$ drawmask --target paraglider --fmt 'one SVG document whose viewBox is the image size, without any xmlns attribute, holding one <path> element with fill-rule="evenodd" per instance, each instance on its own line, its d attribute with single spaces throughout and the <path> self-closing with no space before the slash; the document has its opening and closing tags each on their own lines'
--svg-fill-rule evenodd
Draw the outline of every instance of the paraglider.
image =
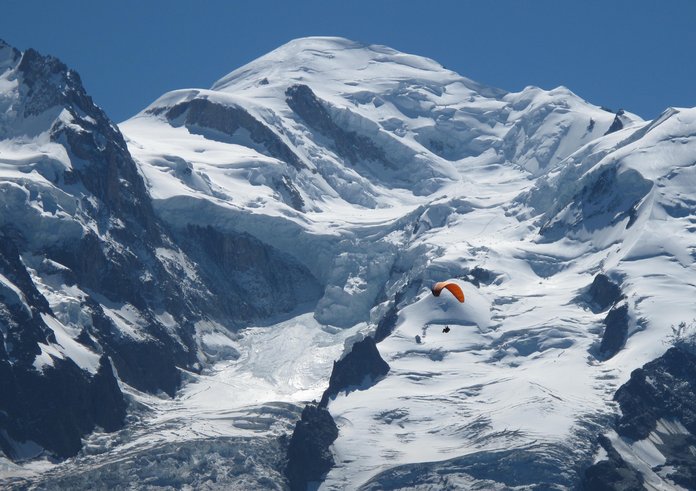
<svg viewBox="0 0 696 491">
<path fill-rule="evenodd" d="M 443 289 L 448 290 L 460 303 L 464 303 L 465 297 L 461 287 L 454 281 L 447 280 L 435 283 L 431 288 L 431 291 L 434 296 L 439 297 Z M 446 325 L 442 330 L 442 333 L 446 334 L 451 331 L 450 325 Z M 425 338 L 427 328 L 429 327 L 427 323 L 423 330 L 423 338 Z M 416 343 L 419 344 L 423 341 L 420 336 L 416 336 Z"/>
<path fill-rule="evenodd" d="M 452 281 L 443 281 L 435 284 L 431 289 L 433 296 L 439 296 L 443 289 L 447 289 L 459 302 L 463 303 L 465 300 L 464 294 L 460 286 L 456 283 Z"/>
</svg>

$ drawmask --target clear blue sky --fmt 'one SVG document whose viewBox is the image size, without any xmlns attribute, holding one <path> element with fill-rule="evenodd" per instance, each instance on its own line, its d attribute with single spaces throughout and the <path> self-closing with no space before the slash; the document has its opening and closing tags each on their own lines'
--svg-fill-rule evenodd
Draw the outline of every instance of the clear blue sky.
<svg viewBox="0 0 696 491">
<path fill-rule="evenodd" d="M 194 2 L 155 0 L 84 1 L 3 0 L 0 6 L 0 38 L 21 49 L 32 48 L 58 57 L 79 72 L 88 91 L 117 123 L 128 118 L 168 90 L 189 87 L 207 87 L 228 72 L 294 38 L 313 35 L 336 35 L 367 43 L 384 44 L 405 52 L 427 56 L 476 81 L 508 90 L 519 90 L 528 84 L 548 88 L 564 85 L 594 104 L 633 111 L 645 118 L 655 117 L 667 106 L 696 106 L 696 1 L 690 0 L 434 0 L 430 2 L 405 0 L 332 0 L 280 1 L 202 0 Z"/>
</svg>

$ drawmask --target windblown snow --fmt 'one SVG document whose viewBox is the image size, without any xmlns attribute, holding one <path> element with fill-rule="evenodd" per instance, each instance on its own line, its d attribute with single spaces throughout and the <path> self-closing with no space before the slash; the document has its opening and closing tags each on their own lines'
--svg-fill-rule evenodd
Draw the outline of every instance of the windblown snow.
<svg viewBox="0 0 696 491">
<path fill-rule="evenodd" d="M 592 462 L 595 450 L 590 436 L 617 411 L 610 398 L 634 369 L 664 353 L 671 326 L 696 318 L 696 196 L 696 109 L 668 109 L 656 120 L 647 122 L 627 112 L 613 113 L 588 103 L 563 86 L 549 91 L 531 86 L 515 93 L 483 86 L 446 69 L 433 60 L 337 38 L 309 38 L 293 41 L 218 80 L 211 88 L 168 92 L 120 127 L 147 183 L 157 214 L 176 230 L 191 224 L 251 235 L 297 260 L 317 278 L 325 291 L 318 302 L 293 315 L 224 335 L 224 326 L 200 326 L 201 349 L 219 361 L 191 379 L 173 401 L 132 392 L 138 414 L 116 440 L 96 434 L 80 458 L 53 466 L 44 462 L 8 467 L 2 473 L 27 476 L 39 483 L 44 476 L 85 476 L 65 483 L 108 482 L 119 471 L 135 482 L 137 455 L 160 455 L 166 447 L 199 441 L 216 448 L 216 439 L 271 439 L 290 431 L 303 403 L 322 396 L 334 361 L 361 335 L 370 334 L 397 298 L 397 318 L 392 334 L 377 346 L 392 370 L 371 388 L 339 395 L 327 406 L 340 430 L 332 449 L 336 463 L 319 489 L 399 488 L 390 471 L 409 464 L 442 462 L 443 470 L 455 460 L 515 449 L 564 463 L 569 471 L 557 484 L 573 487 L 572 469 Z M 59 150 L 36 139 L 28 145 L 11 138 L 0 142 L 0 202 L 9 212 L 39 199 L 23 195 L 13 183 L 29 180 L 39 189 L 49 167 L 66 163 Z M 593 307 L 586 292 L 599 272 L 621 287 L 629 317 L 626 344 L 611 358 L 599 356 L 606 311 Z M 95 354 L 72 347 L 68 325 L 51 324 L 67 355 L 92 368 Z M 450 295 L 431 296 L 430 284 L 445 279 L 457 279 L 467 298 L 463 305 Z M 265 460 L 257 477 L 238 485 L 280 487 L 280 477 Z M 255 473 L 239 464 L 217 485 Z M 449 471 L 450 486 L 472 479 L 466 472 Z M 661 459 L 648 447 L 637 450 L 650 463 Z M 9 81 L 0 80 L 4 93 L 13 90 Z M 119 464 L 125 454 L 134 467 Z M 510 487 L 527 483 L 500 481 Z"/>
</svg>

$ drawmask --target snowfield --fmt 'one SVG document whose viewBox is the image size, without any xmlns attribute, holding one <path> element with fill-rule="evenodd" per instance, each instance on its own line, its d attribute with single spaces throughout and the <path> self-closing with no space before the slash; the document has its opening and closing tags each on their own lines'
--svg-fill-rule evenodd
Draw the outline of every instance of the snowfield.
<svg viewBox="0 0 696 491">
<path fill-rule="evenodd" d="M 191 225 L 250 235 L 306 267 L 324 289 L 318 301 L 288 315 L 234 331 L 215 324 L 197 326 L 200 349 L 210 363 L 200 375 L 191 374 L 175 398 L 149 396 L 129 388 L 132 410 L 128 427 L 113 435 L 94 433 L 80 456 L 56 465 L 41 461 L 4 465 L 0 472 L 16 485 L 58 483 L 76 487 L 95 485 L 259 489 L 283 489 L 281 435 L 290 433 L 304 403 L 321 398 L 333 365 L 357 340 L 372 333 L 393 305 L 397 313 L 392 334 L 377 345 L 390 373 L 371 387 L 337 395 L 327 406 L 340 431 L 331 449 L 336 463 L 318 489 L 399 489 L 408 487 L 506 489 L 537 485 L 573 489 L 580 473 L 600 455 L 594 439 L 619 411 L 611 398 L 633 371 L 667 350 L 672 326 L 696 317 L 696 109 L 669 108 L 653 122 L 626 112 L 613 113 L 588 103 L 562 86 L 551 91 L 529 86 L 517 94 L 486 87 L 443 68 L 433 60 L 337 38 L 306 38 L 291 42 L 218 80 L 210 89 L 184 89 L 166 94 L 119 127 L 147 185 L 157 215 L 175 231 Z M 0 202 L 6 211 L 31 206 L 15 183 L 40 187 L 50 165 L 69 165 L 55 146 L 18 144 L 10 139 L 0 142 Z M 64 324 L 50 323 L 66 355 L 93 371 L 97 356 L 72 341 L 68 308 L 76 294 L 45 286 Z M 614 434 L 615 447 L 624 458 L 648 470 L 666 459 L 649 443 L 624 442 Z M 601 346 L 608 312 L 626 305 L 625 343 L 608 355 Z M 598 308 L 588 291 L 597 274 L 604 274 L 621 290 L 620 304 Z M 447 292 L 436 298 L 429 291 L 432 282 L 456 279 L 467 297 L 463 305 Z M 651 473 L 650 489 L 676 489 L 666 477 Z M 664 422 L 661 432 L 679 431 L 679 422 Z M 0 275 L 0 289 L 13 287 Z"/>
</svg>

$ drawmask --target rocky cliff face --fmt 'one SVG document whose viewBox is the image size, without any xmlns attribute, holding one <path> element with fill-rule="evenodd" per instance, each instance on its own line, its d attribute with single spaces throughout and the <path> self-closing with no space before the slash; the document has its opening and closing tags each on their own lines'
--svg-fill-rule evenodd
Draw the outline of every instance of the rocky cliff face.
<svg viewBox="0 0 696 491">
<path fill-rule="evenodd" d="M 287 463 L 285 474 L 288 478 L 291 490 L 304 490 L 311 485 L 318 485 L 335 463 L 330 447 L 338 435 L 338 429 L 335 422 L 327 408 L 328 402 L 342 391 L 349 392 L 353 390 L 365 389 L 375 383 L 389 371 L 389 366 L 380 356 L 373 338 L 368 337 L 352 345 L 350 352 L 345 357 L 334 363 L 328 386 L 318 404 L 314 402 L 304 407 L 301 419 L 295 426 L 287 451 Z"/>
<path fill-rule="evenodd" d="M 614 397 L 621 409 L 621 414 L 608 437 L 601 435 L 599 442 L 607 456 L 586 470 L 584 480 L 585 489 L 604 489 L 608 490 L 637 489 L 644 484 L 668 486 L 680 486 L 686 489 L 696 489 L 696 407 L 693 402 L 696 397 L 696 356 L 692 346 L 681 345 L 670 349 L 661 357 L 634 371 L 628 382 L 620 387 Z M 651 457 L 645 450 L 652 451 Z"/>
<path fill-rule="evenodd" d="M 335 463 L 329 447 L 338 435 L 338 430 L 329 412 L 323 407 L 310 404 L 304 408 L 300 421 L 297 422 L 288 447 L 287 455 L 288 459 L 285 471 L 292 491 L 301 491 L 306 490 L 308 486 L 319 484 L 325 475 Z"/>
<path fill-rule="evenodd" d="M 299 305 L 315 303 L 323 292 L 320 284 L 307 268 L 293 258 L 247 234 L 225 233 L 210 226 L 204 227 L 190 225 L 174 234 L 183 251 L 199 266 L 199 274 L 214 296 L 211 302 L 222 315 L 234 320 L 241 325 L 254 320 L 258 321 L 277 314 L 290 311 Z"/>
<path fill-rule="evenodd" d="M 389 372 L 389 366 L 381 357 L 373 337 L 365 337 L 364 339 L 354 344 L 348 354 L 343 358 L 335 362 L 331 374 L 328 387 L 324 393 L 320 402 L 320 407 L 326 407 L 330 399 L 342 392 L 348 392 L 368 388 Z"/>
<path fill-rule="evenodd" d="M 126 403 L 113 373 L 109 359 L 103 355 L 99 358 L 95 374 L 83 369 L 71 359 L 44 352 L 51 345 L 66 341 L 56 338 L 56 334 L 45 321 L 53 316 L 47 301 L 38 291 L 22 262 L 13 240 L 5 235 L 0 235 L 0 329 L 3 339 L 0 351 L 0 448 L 10 458 L 23 459 L 35 456 L 44 448 L 49 449 L 59 457 L 67 457 L 75 454 L 81 447 L 80 437 L 99 426 L 110 432 L 119 428 L 124 423 Z M 36 359 L 48 356 L 46 365 L 38 365 Z"/>
<path fill-rule="evenodd" d="M 3 169 L 0 173 L 0 302 L 0 366 L 3 388 L 0 400 L 0 438 L 5 454 L 19 460 L 46 450 L 60 458 L 73 455 L 81 449 L 81 437 L 98 427 L 110 432 L 123 426 L 127 402 L 117 380 L 141 391 L 174 395 L 181 383 L 181 369 L 199 371 L 206 358 L 199 349 L 200 329 L 227 331 L 217 326 L 237 326 L 317 300 L 322 287 L 305 268 L 259 241 L 245 236 L 229 237 L 203 227 L 171 232 L 155 215 L 146 186 L 119 130 L 84 91 L 79 76 L 58 60 L 31 50 L 22 53 L 2 43 L 0 47 L 0 75 L 9 89 L 0 94 L 0 140 L 14 142 L 2 154 Z M 262 139 L 267 136 L 243 111 L 232 118 Z M 205 125 L 224 131 L 219 120 L 201 120 L 195 107 L 188 108 L 192 125 Z M 37 151 L 13 153 L 13 148 L 31 148 Z M 292 282 L 306 285 L 299 291 L 289 286 Z"/>
<path fill-rule="evenodd" d="M 163 292 L 168 292 L 173 306 L 180 295 L 156 256 L 155 249 L 164 243 L 143 182 L 120 133 L 85 92 L 78 75 L 56 59 L 30 50 L 23 53 L 13 50 L 2 75 L 14 88 L 3 95 L 4 111 L 0 138 L 34 142 L 43 152 L 22 160 L 14 159 L 11 151 L 5 164 L 11 170 L 0 177 L 1 200 L 6 212 L 0 221 L 2 236 L 2 272 L 8 294 L 3 296 L 3 369 L 4 451 L 15 459 L 44 448 L 59 457 L 74 455 L 81 447 L 81 437 L 98 426 L 110 432 L 123 425 L 126 403 L 112 369 L 112 363 L 121 379 L 139 389 L 174 393 L 180 382 L 176 364 L 187 367 L 195 360 L 189 349 L 194 344 L 185 329 L 177 341 L 151 316 L 147 338 L 136 342 L 120 330 L 100 305 L 130 305 L 142 311 L 163 305 Z"/>
</svg>

